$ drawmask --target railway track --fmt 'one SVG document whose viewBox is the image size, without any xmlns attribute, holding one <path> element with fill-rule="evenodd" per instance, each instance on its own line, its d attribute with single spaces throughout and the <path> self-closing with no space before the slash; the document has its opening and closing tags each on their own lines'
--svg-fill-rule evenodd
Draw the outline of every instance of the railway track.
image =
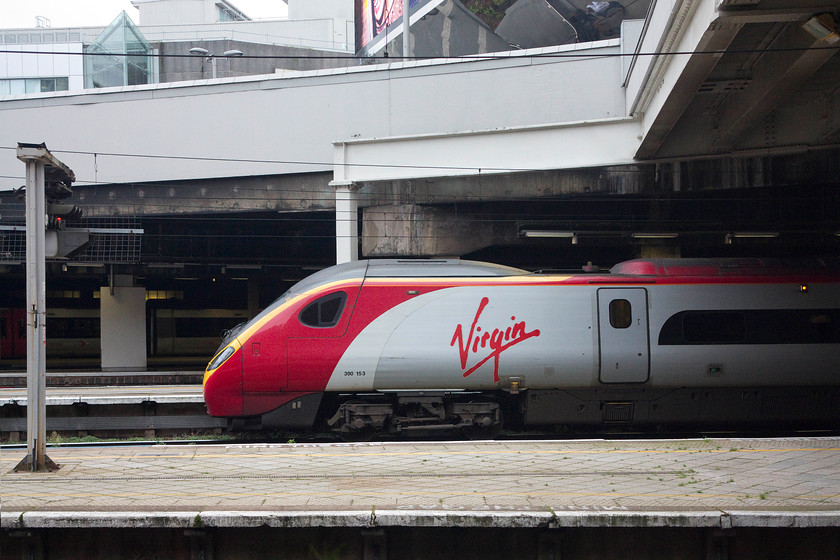
<svg viewBox="0 0 840 560">
<path fill-rule="evenodd" d="M 224 433 L 233 438 L 224 440 L 246 444 L 255 442 L 284 443 L 291 441 L 302 443 L 340 442 L 336 434 L 310 434 L 293 431 L 275 432 L 229 432 L 226 419 L 210 417 L 206 412 L 200 385 L 183 383 L 174 385 L 50 386 L 47 391 L 47 434 L 52 442 L 63 445 L 76 441 L 93 445 L 125 445 L 131 437 L 156 442 L 176 441 L 205 436 L 209 442 L 217 442 Z M 495 438 L 501 440 L 530 439 L 557 439 L 572 440 L 592 438 L 598 439 L 732 437 L 772 436 L 778 437 L 801 436 L 833 436 L 838 430 L 762 430 L 671 430 L 653 433 L 616 427 L 608 431 L 580 430 L 573 431 L 553 430 L 503 431 Z M 22 387 L 0 387 L 0 444 L 14 445 L 26 439 L 26 389 Z M 442 433 L 435 440 L 462 439 L 456 435 Z M 430 439 L 428 435 L 419 434 L 410 440 Z M 191 439 L 191 443 L 199 444 L 200 440 Z"/>
<path fill-rule="evenodd" d="M 99 438 L 126 438 L 134 436 L 153 438 L 190 434 L 220 434 L 227 426 L 226 420 L 207 416 L 200 385 L 178 384 L 178 385 L 52 386 L 47 389 L 47 434 L 54 441 L 72 438 L 82 438 L 93 436 Z M 26 434 L 26 389 L 19 387 L 0 388 L 0 441 L 12 443 L 24 439 Z"/>
</svg>

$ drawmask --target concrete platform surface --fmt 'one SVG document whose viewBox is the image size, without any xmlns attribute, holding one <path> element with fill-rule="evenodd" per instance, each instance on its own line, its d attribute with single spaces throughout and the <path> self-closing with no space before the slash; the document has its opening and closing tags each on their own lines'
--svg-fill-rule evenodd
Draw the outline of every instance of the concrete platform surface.
<svg viewBox="0 0 840 560">
<path fill-rule="evenodd" d="M 347 444 L 151 445 L 122 447 L 50 448 L 47 454 L 62 467 L 55 473 L 12 473 L 24 451 L 4 450 L 0 459 L 0 522 L 5 529 L 30 528 L 136 527 L 161 528 L 222 527 L 375 527 L 379 526 L 472 527 L 840 527 L 840 438 L 787 438 L 779 439 L 743 439 L 438 442 Z"/>
</svg>

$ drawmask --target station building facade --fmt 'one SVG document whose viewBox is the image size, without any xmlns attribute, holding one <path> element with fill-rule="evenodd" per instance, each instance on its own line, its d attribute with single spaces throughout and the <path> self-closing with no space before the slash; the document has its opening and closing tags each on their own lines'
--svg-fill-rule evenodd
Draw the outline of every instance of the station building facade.
<svg viewBox="0 0 840 560">
<path fill-rule="evenodd" d="M 41 19 L 42 27 L 26 29 L 0 29 L 0 96 L 18 95 L 57 91 L 79 91 L 92 88 L 131 86 L 211 77 L 210 63 L 198 56 L 184 62 L 166 55 L 187 55 L 191 46 L 209 47 L 208 52 L 219 55 L 237 45 L 252 55 L 292 56 L 313 50 L 331 54 L 353 55 L 353 0 L 315 1 L 291 0 L 287 19 L 253 20 L 226 0 L 134 0 L 140 23 L 136 23 L 124 12 L 115 15 L 114 20 L 107 27 L 51 28 Z M 231 61 L 223 58 L 216 62 L 219 76 L 272 73 L 283 66 L 282 58 Z"/>
</svg>

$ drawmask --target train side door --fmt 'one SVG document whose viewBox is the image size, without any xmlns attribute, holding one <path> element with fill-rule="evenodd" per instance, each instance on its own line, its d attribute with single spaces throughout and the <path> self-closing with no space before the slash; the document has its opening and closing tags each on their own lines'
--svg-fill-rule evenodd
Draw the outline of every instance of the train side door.
<svg viewBox="0 0 840 560">
<path fill-rule="evenodd" d="M 647 291 L 643 288 L 600 288 L 598 292 L 598 310 L 600 365 L 600 381 L 604 383 L 639 383 L 647 381 L 649 376 L 649 344 L 647 302 Z"/>
</svg>

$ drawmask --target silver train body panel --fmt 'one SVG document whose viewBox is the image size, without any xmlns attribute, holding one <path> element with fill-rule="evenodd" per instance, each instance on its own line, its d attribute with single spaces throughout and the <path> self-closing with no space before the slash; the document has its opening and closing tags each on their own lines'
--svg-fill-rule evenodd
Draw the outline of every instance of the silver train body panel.
<svg viewBox="0 0 840 560">
<path fill-rule="evenodd" d="M 835 385 L 840 373 L 840 343 L 769 343 L 661 344 L 659 339 L 663 328 L 676 314 L 693 311 L 840 309 L 840 290 L 835 283 L 816 283 L 804 294 L 796 283 L 718 284 L 633 284 L 622 285 L 559 285 L 469 286 L 445 288 L 421 294 L 385 312 L 362 331 L 343 354 L 328 383 L 327 391 L 347 392 L 436 389 L 451 390 L 492 390 L 508 388 L 513 380 L 523 389 L 558 389 L 606 387 L 703 387 Z M 611 314 L 618 315 L 619 327 L 611 325 Z"/>
</svg>

